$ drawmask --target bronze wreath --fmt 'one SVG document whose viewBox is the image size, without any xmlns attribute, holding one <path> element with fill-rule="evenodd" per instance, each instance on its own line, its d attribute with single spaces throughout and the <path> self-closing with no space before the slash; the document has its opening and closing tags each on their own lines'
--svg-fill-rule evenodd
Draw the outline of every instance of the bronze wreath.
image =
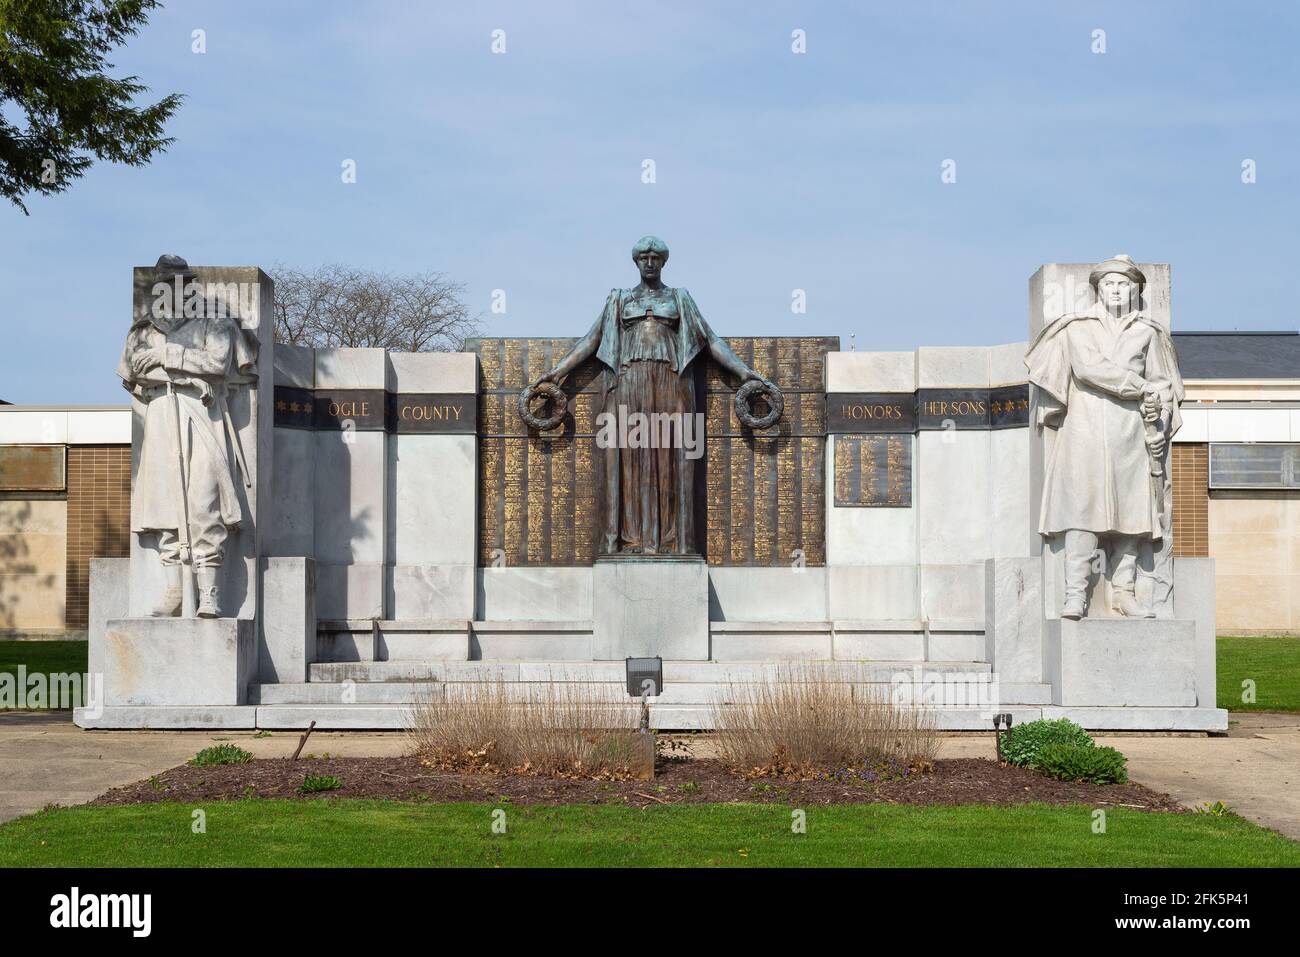
<svg viewBox="0 0 1300 957">
<path fill-rule="evenodd" d="M 749 380 L 740 387 L 734 398 L 734 407 L 737 418 L 747 427 L 758 430 L 768 428 L 779 420 L 783 412 L 784 402 L 784 395 L 776 385 L 759 380 Z M 758 392 L 763 393 L 770 407 L 769 412 L 761 418 L 755 416 L 750 407 L 751 396 Z"/>
<path fill-rule="evenodd" d="M 540 382 L 525 387 L 521 392 L 518 399 L 518 408 L 521 419 L 530 427 L 539 431 L 547 431 L 555 428 L 563 421 L 567 408 L 567 397 L 560 386 L 552 382 Z M 552 402 L 553 412 L 549 417 L 542 418 L 533 413 L 530 407 L 532 399 L 540 395 Z"/>
</svg>

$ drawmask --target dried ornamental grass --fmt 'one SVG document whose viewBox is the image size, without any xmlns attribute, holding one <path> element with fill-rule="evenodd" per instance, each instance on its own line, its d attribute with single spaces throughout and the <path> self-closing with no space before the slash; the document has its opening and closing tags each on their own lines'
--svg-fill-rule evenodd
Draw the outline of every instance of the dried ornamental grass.
<svg viewBox="0 0 1300 957">
<path fill-rule="evenodd" d="M 931 710 L 895 704 L 886 687 L 869 682 L 865 670 L 851 666 L 803 662 L 778 666 L 771 679 L 730 684 L 725 699 L 713 704 L 712 716 L 721 758 L 733 768 L 749 775 L 794 777 L 851 776 L 871 780 L 908 773 L 931 765 L 937 752 L 938 739 Z"/>
<path fill-rule="evenodd" d="M 639 702 L 611 692 L 606 686 L 576 682 L 539 682 L 522 689 L 525 700 L 518 700 L 521 685 L 500 680 L 461 684 L 420 697 L 411 710 L 407 729 L 418 758 L 427 766 L 445 770 L 535 774 L 548 776 L 622 778 L 636 776 L 634 742 L 639 715 Z"/>
</svg>

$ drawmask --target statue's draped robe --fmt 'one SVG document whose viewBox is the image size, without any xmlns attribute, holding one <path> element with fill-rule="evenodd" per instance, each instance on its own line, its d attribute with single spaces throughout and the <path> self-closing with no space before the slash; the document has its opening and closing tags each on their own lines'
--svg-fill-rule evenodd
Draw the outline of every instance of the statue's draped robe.
<svg viewBox="0 0 1300 957">
<path fill-rule="evenodd" d="M 633 412 L 693 415 L 697 410 L 692 362 L 716 339 L 686 289 L 671 290 L 677 316 L 624 316 L 624 308 L 635 298 L 632 290 L 612 289 L 601 314 L 586 337 L 599 336 L 598 359 L 604 367 L 601 380 L 602 411 L 618 417 L 621 405 L 625 415 Z M 602 450 L 601 552 L 608 554 L 623 552 L 687 555 L 699 554 L 694 497 L 696 460 L 689 459 L 680 441 L 670 448 L 621 448 L 616 444 Z M 637 321 L 664 323 L 655 335 L 639 336 L 633 327 Z"/>
<path fill-rule="evenodd" d="M 1036 392 L 1037 426 L 1058 429 L 1046 465 L 1039 532 L 1048 536 L 1076 528 L 1101 534 L 1138 535 L 1155 540 L 1162 535 L 1157 497 L 1164 492 L 1153 487 L 1150 458 L 1140 406 L 1144 391 L 1158 391 L 1167 421 L 1166 438 L 1171 438 L 1181 424 L 1179 406 L 1184 390 L 1171 337 L 1165 329 L 1137 311 L 1112 320 L 1099 303 L 1091 311 L 1063 316 L 1044 328 L 1029 348 L 1025 361 Z"/>
<path fill-rule="evenodd" d="M 211 512 L 211 523 L 238 526 L 241 516 L 223 418 L 228 382 L 255 372 L 257 338 L 230 318 L 184 318 L 171 325 L 146 319 L 137 320 L 130 329 L 117 372 L 127 390 L 145 403 L 143 436 L 132 490 L 131 519 L 133 532 L 177 530 L 181 527 L 182 496 L 180 462 L 186 460 L 192 525 L 199 524 L 199 516 Z M 162 348 L 165 362 L 137 376 L 131 364 L 135 356 L 148 348 Z M 181 420 L 179 431 L 181 446 L 177 446 L 178 428 L 166 390 L 169 384 L 174 388 Z"/>
</svg>

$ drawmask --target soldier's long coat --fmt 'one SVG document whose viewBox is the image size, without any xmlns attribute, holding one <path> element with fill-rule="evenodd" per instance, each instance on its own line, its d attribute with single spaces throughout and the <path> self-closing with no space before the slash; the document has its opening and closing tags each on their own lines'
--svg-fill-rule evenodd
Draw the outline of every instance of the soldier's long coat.
<svg viewBox="0 0 1300 957">
<path fill-rule="evenodd" d="M 243 515 L 235 487 L 222 414 L 228 382 L 255 370 L 257 344 L 254 335 L 229 318 L 199 317 L 182 319 L 173 324 L 157 323 L 148 318 L 138 319 L 130 329 L 117 372 L 127 390 L 145 402 L 144 431 L 132 490 L 131 527 L 133 532 L 180 529 L 182 501 L 180 464 L 182 452 L 187 462 L 200 461 L 204 475 L 191 474 L 188 492 L 194 501 L 191 522 L 213 490 L 195 485 L 214 485 L 221 523 L 236 527 Z M 165 363 L 137 376 L 131 364 L 138 352 L 155 347 L 163 349 Z M 176 387 L 180 418 L 181 448 L 177 444 L 177 425 L 168 395 L 149 395 L 170 382 Z M 195 458 L 190 449 L 200 444 L 205 454 Z"/>
<path fill-rule="evenodd" d="M 1159 538 L 1161 534 L 1156 495 L 1140 405 L 1144 392 L 1153 389 L 1159 393 L 1167 437 L 1171 438 L 1182 422 L 1178 407 L 1184 391 L 1171 336 L 1153 320 L 1137 311 L 1112 319 L 1099 303 L 1091 311 L 1063 316 L 1045 327 L 1029 348 L 1025 360 L 1035 392 L 1036 425 L 1058 430 L 1047 460 L 1042 498 L 1040 533 L 1055 534 L 1071 529 Z"/>
</svg>

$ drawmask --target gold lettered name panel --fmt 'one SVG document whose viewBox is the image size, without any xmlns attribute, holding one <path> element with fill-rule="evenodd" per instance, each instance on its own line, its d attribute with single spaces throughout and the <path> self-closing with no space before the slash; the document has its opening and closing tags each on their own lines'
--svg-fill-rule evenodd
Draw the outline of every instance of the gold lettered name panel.
<svg viewBox="0 0 1300 957">
<path fill-rule="evenodd" d="M 913 434 L 870 434 L 851 433 L 835 435 L 834 462 L 834 506 L 839 507 L 910 507 L 912 503 L 912 454 L 914 438 Z"/>
<path fill-rule="evenodd" d="M 707 357 L 696 373 L 697 409 L 705 416 L 706 454 L 697 463 L 697 539 L 710 565 L 824 565 L 825 456 L 826 410 L 822 370 L 825 353 L 839 349 L 836 337 L 728 338 L 727 342 L 746 363 L 783 388 L 786 407 L 781 422 L 758 433 L 742 425 L 733 414 L 736 384 Z M 555 365 L 576 340 L 539 338 L 469 339 L 464 348 L 479 353 L 480 561 L 484 566 L 589 565 L 596 559 L 600 506 L 598 497 L 605 454 L 596 446 L 597 416 L 601 410 L 602 366 L 592 358 L 564 382 L 569 411 L 561 425 L 546 433 L 532 432 L 517 415 L 519 391 Z M 766 410 L 759 402 L 754 411 L 762 415 Z"/>
<path fill-rule="evenodd" d="M 601 365 L 592 358 L 563 383 L 569 409 L 561 425 L 544 433 L 532 432 L 518 415 L 518 398 L 522 389 L 554 366 L 577 340 L 567 338 L 500 338 L 467 340 L 465 349 L 479 354 L 479 562 L 486 567 L 590 565 L 595 559 L 598 516 L 595 469 L 600 463 L 595 444 Z"/>
<path fill-rule="evenodd" d="M 838 337 L 727 337 L 726 342 L 747 365 L 782 388 L 785 404 L 782 418 L 769 429 L 755 431 L 743 425 L 735 416 L 734 399 L 739 383 L 710 360 L 705 370 L 706 462 L 704 483 L 706 524 L 702 544 L 709 565 L 787 567 L 797 564 L 820 566 L 825 564 L 825 484 L 826 398 L 823 387 L 825 353 L 839 350 Z M 752 410 L 760 416 L 769 410 L 760 403 Z"/>
</svg>

